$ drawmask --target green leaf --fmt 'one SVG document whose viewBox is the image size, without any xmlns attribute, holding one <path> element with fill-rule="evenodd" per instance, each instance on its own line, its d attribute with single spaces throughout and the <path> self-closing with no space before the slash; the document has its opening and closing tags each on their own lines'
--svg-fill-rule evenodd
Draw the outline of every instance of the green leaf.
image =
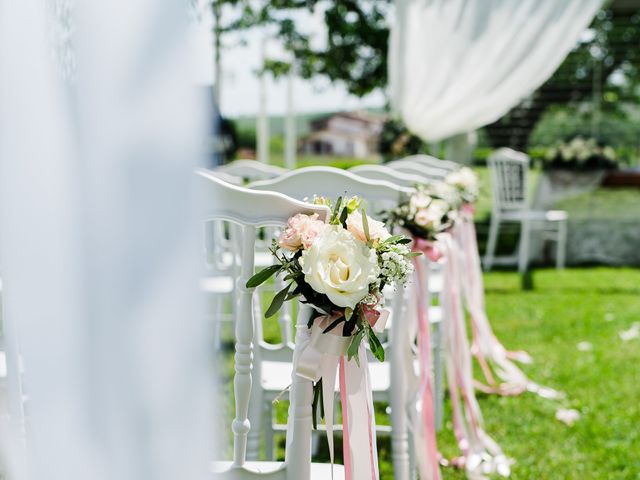
<svg viewBox="0 0 640 480">
<path fill-rule="evenodd" d="M 292 284 L 290 283 L 283 289 L 276 294 L 273 299 L 265 314 L 265 317 L 268 318 L 274 315 L 281 307 L 286 298 L 290 288 L 291 288 Z"/>
<path fill-rule="evenodd" d="M 342 203 L 342 196 L 339 196 L 337 200 L 332 213 L 331 217 L 330 224 L 335 224 L 335 220 L 336 220 L 340 211 L 340 207 Z"/>
<path fill-rule="evenodd" d="M 374 331 L 370 328 L 368 328 L 368 336 L 369 346 L 373 355 L 377 359 L 381 362 L 383 362 L 385 358 L 385 354 L 384 349 L 382 345 L 376 335 Z"/>
<path fill-rule="evenodd" d="M 339 317 L 339 318 L 333 321 L 328 327 L 323 330 L 323 334 L 326 333 L 327 333 L 333 329 L 339 324 L 344 321 L 344 317 Z"/>
<path fill-rule="evenodd" d="M 409 258 L 411 258 L 416 257 L 422 255 L 422 252 L 411 252 L 405 255 Z"/>
<path fill-rule="evenodd" d="M 412 240 L 410 238 L 404 237 L 402 238 L 395 243 L 402 244 L 407 244 L 412 242 Z"/>
<path fill-rule="evenodd" d="M 265 268 L 251 277 L 247 282 L 246 285 L 247 288 L 254 288 L 260 285 L 266 281 L 272 276 L 277 273 L 281 269 L 281 265 L 277 264 Z"/>
<path fill-rule="evenodd" d="M 370 234 L 369 230 L 368 219 L 366 213 L 365 207 L 362 207 L 362 220 L 364 233 L 366 238 L 367 242 L 370 242 Z"/>
<path fill-rule="evenodd" d="M 348 360 L 355 358 L 357 364 L 360 366 L 359 362 L 358 351 L 360 345 L 362 341 L 364 334 L 364 330 L 359 330 L 353 337 L 352 341 L 349 346 L 347 350 Z"/>
<path fill-rule="evenodd" d="M 340 223 L 346 230 L 346 221 L 349 213 L 347 208 L 345 207 L 342 211 L 340 215 Z"/>
<path fill-rule="evenodd" d="M 314 430 L 317 430 L 317 409 L 319 400 L 322 398 L 321 391 L 321 380 L 313 386 L 312 416 L 312 425 Z"/>
<path fill-rule="evenodd" d="M 381 242 L 381 244 L 391 244 L 398 243 L 398 241 L 407 237 L 405 237 L 401 235 L 394 235 Z"/>
</svg>

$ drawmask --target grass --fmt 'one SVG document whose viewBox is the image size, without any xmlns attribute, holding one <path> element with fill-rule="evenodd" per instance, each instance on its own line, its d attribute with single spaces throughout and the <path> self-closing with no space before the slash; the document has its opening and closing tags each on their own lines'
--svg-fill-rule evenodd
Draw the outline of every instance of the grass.
<svg viewBox="0 0 640 480">
<path fill-rule="evenodd" d="M 479 400 L 488 433 L 501 445 L 507 455 L 514 459 L 512 479 L 548 479 L 640 479 L 640 369 L 640 338 L 623 343 L 618 334 L 640 319 L 640 269 L 589 268 L 560 271 L 538 270 L 534 272 L 535 290 L 525 292 L 520 289 L 520 278 L 516 273 L 498 272 L 485 275 L 488 312 L 497 335 L 509 349 L 525 349 L 534 357 L 535 363 L 524 368 L 534 381 L 564 391 L 568 397 L 562 401 L 545 400 L 532 394 L 511 398 L 479 395 Z M 381 439 L 379 443 L 382 480 L 393 480 L 389 441 Z M 583 417 L 570 428 L 555 419 L 555 411 L 560 407 L 578 409 Z M 449 422 L 439 437 L 439 447 L 447 456 L 456 452 Z M 463 479 L 462 472 L 446 469 L 443 473 L 444 479 Z M 265 324 L 267 337 L 275 337 L 278 328 L 270 321 Z M 579 351 L 577 344 L 588 341 L 593 347 L 588 351 Z M 230 352 L 226 352 L 227 381 L 231 378 Z M 377 405 L 379 421 L 385 421 L 384 405 Z M 225 414 L 228 424 L 233 411 L 230 399 Z M 285 405 L 278 405 L 278 416 L 284 415 Z M 327 461 L 327 454 L 323 451 L 320 460 Z M 339 442 L 335 452 L 341 457 Z"/>
</svg>

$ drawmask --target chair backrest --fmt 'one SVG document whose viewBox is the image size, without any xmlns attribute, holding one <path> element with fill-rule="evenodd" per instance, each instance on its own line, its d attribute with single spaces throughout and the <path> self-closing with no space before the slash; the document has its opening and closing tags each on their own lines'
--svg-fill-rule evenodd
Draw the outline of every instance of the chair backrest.
<svg viewBox="0 0 640 480">
<path fill-rule="evenodd" d="M 417 174 L 435 181 L 443 181 L 450 171 L 442 168 L 437 168 L 428 166 L 410 159 L 403 159 L 387 163 L 386 166 L 394 170 L 408 174 Z"/>
<path fill-rule="evenodd" d="M 241 272 L 237 282 L 237 305 L 234 390 L 235 394 L 235 418 L 232 424 L 234 439 L 233 467 L 241 467 L 245 464 L 248 434 L 251 427 L 248 418 L 248 413 L 252 381 L 252 367 L 254 327 L 252 301 L 254 288 L 246 288 L 246 282 L 254 273 L 254 253 L 257 227 L 267 225 L 284 225 L 290 217 L 298 213 L 317 214 L 325 222 L 330 214 L 328 207 L 308 204 L 274 192 L 256 191 L 231 185 L 221 180 L 207 170 L 198 170 L 197 173 L 202 180 L 202 221 L 223 220 L 239 225 L 241 252 Z M 311 460 L 310 446 L 311 442 L 310 412 L 307 416 L 307 400 L 311 394 L 311 382 L 295 381 L 292 388 L 292 412 L 301 417 L 293 419 L 300 425 L 309 424 L 309 428 L 295 428 L 287 442 L 291 449 L 287 456 L 295 460 L 285 467 L 296 471 L 287 471 L 288 478 L 308 478 Z"/>
<path fill-rule="evenodd" d="M 369 164 L 352 167 L 349 171 L 361 177 L 373 180 L 380 180 L 389 182 L 406 187 L 412 187 L 418 184 L 428 184 L 433 182 L 433 180 L 429 178 L 416 173 L 407 173 L 390 168 L 384 165 Z"/>
<path fill-rule="evenodd" d="M 493 187 L 493 207 L 495 212 L 506 210 L 519 210 L 528 208 L 528 183 L 529 159 L 528 155 L 508 148 L 502 148 L 493 152 L 488 159 L 488 163 Z"/>
<path fill-rule="evenodd" d="M 366 179 L 351 172 L 336 168 L 318 166 L 320 167 L 309 167 L 291 171 L 281 177 L 252 183 L 247 187 L 257 190 L 272 190 L 296 198 L 303 199 L 314 194 L 334 198 L 340 195 L 357 195 L 366 199 L 370 209 L 378 204 L 397 204 L 403 194 L 411 194 L 414 190 L 413 188 L 405 187 L 386 181 Z"/>
<path fill-rule="evenodd" d="M 385 181 L 367 179 L 345 170 L 331 167 L 308 167 L 292 171 L 287 174 L 276 179 L 249 184 L 248 188 L 254 189 L 275 191 L 296 198 L 303 199 L 314 194 L 334 198 L 341 195 L 357 195 L 366 199 L 368 209 L 367 214 L 374 217 L 378 209 L 397 206 L 403 196 L 412 194 L 416 189 Z"/>
<path fill-rule="evenodd" d="M 265 164 L 255 160 L 236 160 L 225 165 L 218 167 L 215 171 L 244 179 L 250 182 L 278 177 L 288 171 L 286 169 L 272 165 Z"/>
<path fill-rule="evenodd" d="M 449 171 L 449 172 L 458 170 L 462 166 L 454 161 L 440 159 L 429 155 L 423 154 L 417 154 L 405 157 L 399 160 L 409 160 L 414 162 L 419 163 L 431 168 L 442 169 Z"/>
</svg>

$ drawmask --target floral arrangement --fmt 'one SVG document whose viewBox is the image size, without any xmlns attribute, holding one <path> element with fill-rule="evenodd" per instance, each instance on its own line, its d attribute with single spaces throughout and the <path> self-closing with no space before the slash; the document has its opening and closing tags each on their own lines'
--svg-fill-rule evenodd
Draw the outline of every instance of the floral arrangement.
<svg viewBox="0 0 640 480">
<path fill-rule="evenodd" d="M 476 202 L 480 192 L 479 181 L 478 177 L 473 170 L 467 167 L 463 167 L 448 174 L 445 179 L 445 183 L 454 187 L 457 191 L 463 203 L 472 204 Z"/>
<path fill-rule="evenodd" d="M 458 190 L 453 186 L 445 182 L 439 182 L 428 187 L 420 185 L 416 187 L 416 192 L 394 209 L 384 212 L 383 216 L 389 223 L 398 225 L 409 231 L 413 237 L 428 240 L 433 240 L 437 234 L 447 230 L 452 226 L 462 202 Z"/>
<path fill-rule="evenodd" d="M 586 139 L 582 137 L 578 136 L 570 141 L 558 144 L 549 149 L 545 155 L 543 164 L 545 168 L 552 169 L 586 170 L 593 169 L 613 169 L 617 168 L 618 160 L 615 150 L 611 147 L 599 143 L 593 138 Z"/>
<path fill-rule="evenodd" d="M 278 292 L 266 312 L 267 317 L 273 316 L 280 308 L 284 302 L 299 297 L 301 302 L 311 305 L 314 312 L 308 323 L 310 329 L 317 317 L 324 317 L 326 325 L 322 333 L 328 333 L 341 327 L 341 337 L 352 337 L 348 350 L 348 359 L 355 358 L 362 340 L 366 337 L 373 355 L 380 361 L 384 360 L 384 350 L 373 328 L 380 316 L 383 300 L 382 289 L 390 283 L 402 284 L 414 273 L 411 258 L 420 254 L 411 251 L 409 247 L 410 239 L 400 235 L 391 235 L 384 224 L 367 216 L 361 198 L 355 197 L 346 200 L 341 197 L 334 204 L 326 198 L 315 198 L 313 203 L 326 205 L 333 209 L 328 223 L 319 220 L 317 214 L 312 215 L 298 214 L 290 218 L 286 227 L 277 240 L 273 241 L 271 251 L 275 259 L 275 264 L 257 273 L 247 283 L 247 287 L 256 287 L 274 275 L 281 274 L 288 283 L 285 288 Z"/>
</svg>

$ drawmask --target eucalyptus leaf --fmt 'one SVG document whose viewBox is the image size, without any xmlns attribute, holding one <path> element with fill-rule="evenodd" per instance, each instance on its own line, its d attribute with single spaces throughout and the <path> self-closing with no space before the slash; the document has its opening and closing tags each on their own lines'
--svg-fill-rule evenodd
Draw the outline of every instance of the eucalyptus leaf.
<svg viewBox="0 0 640 480">
<path fill-rule="evenodd" d="M 290 283 L 283 289 L 276 294 L 273 299 L 265 314 L 265 317 L 268 318 L 274 315 L 281 307 L 286 298 L 290 288 L 292 284 Z"/>
<path fill-rule="evenodd" d="M 346 230 L 346 221 L 349 213 L 347 208 L 346 207 L 341 211 L 340 218 L 340 223 Z"/>
<path fill-rule="evenodd" d="M 360 366 L 358 354 L 358 350 L 363 338 L 364 334 L 364 330 L 360 330 L 354 335 L 352 340 L 347 350 L 348 360 L 355 358 L 357 365 Z"/>
<path fill-rule="evenodd" d="M 330 223 L 333 224 L 337 218 L 340 211 L 341 203 L 342 205 L 342 196 L 339 196 L 337 200 L 332 213 Z"/>
<path fill-rule="evenodd" d="M 251 277 L 247 282 L 246 285 L 247 288 L 254 288 L 260 285 L 266 281 L 275 274 L 280 271 L 282 265 L 276 264 L 265 268 Z"/>
<path fill-rule="evenodd" d="M 323 334 L 326 333 L 327 333 L 333 329 L 342 322 L 344 321 L 344 317 L 340 317 L 332 322 L 328 327 L 323 330 Z"/>
<path fill-rule="evenodd" d="M 382 345 L 372 329 L 370 328 L 366 330 L 368 330 L 368 336 L 369 346 L 372 353 L 375 357 L 377 359 L 381 362 L 383 362 L 385 358 L 385 354 L 384 349 Z"/>
</svg>

